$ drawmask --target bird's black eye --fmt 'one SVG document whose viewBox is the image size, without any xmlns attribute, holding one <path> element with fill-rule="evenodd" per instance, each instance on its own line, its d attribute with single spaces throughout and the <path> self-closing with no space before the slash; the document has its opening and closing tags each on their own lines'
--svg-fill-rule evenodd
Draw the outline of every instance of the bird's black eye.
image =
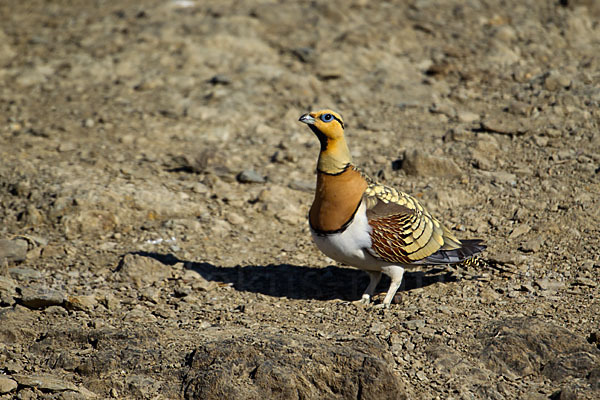
<svg viewBox="0 0 600 400">
<path fill-rule="evenodd" d="M 321 115 L 321 120 L 325 122 L 331 122 L 334 118 L 334 116 L 332 114 L 328 113 Z"/>
</svg>

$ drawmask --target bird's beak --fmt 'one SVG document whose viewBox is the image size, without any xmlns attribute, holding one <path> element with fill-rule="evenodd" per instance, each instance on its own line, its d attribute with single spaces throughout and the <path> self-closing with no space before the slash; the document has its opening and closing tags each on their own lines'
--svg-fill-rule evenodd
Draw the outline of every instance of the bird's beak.
<svg viewBox="0 0 600 400">
<path fill-rule="evenodd" d="M 299 121 L 307 124 L 312 125 L 315 123 L 315 119 L 308 113 L 306 113 L 299 118 Z"/>
</svg>

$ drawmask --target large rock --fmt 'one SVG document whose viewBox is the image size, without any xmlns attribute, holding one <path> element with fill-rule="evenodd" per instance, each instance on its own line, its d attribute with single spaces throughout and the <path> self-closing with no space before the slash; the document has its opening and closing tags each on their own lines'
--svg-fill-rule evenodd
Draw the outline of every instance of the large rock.
<svg viewBox="0 0 600 400">
<path fill-rule="evenodd" d="M 135 254 L 128 254 L 123 257 L 118 268 L 119 273 L 123 279 L 132 280 L 138 288 L 147 285 L 166 279 L 171 276 L 171 270 L 169 266 L 152 257 Z"/>
<path fill-rule="evenodd" d="M 380 399 L 399 399 L 406 398 L 403 384 L 392 370 L 393 363 L 385 360 L 385 350 L 383 345 L 375 341 L 368 342 L 356 341 L 342 345 L 316 341 L 305 338 L 280 335 L 249 335 L 212 341 L 201 345 L 190 355 L 189 362 L 190 367 L 184 382 L 184 394 L 186 398 L 218 399 L 227 398 L 252 399 L 328 399 L 341 398 Z"/>
<path fill-rule="evenodd" d="M 569 378 L 585 378 L 591 376 L 591 372 L 600 364 L 600 351 L 592 345 L 583 337 L 575 334 L 564 328 L 533 318 L 516 318 L 494 323 L 488 330 L 478 336 L 484 345 L 479 357 L 488 368 L 500 374 L 520 377 L 532 375 L 542 375 L 558 383 L 562 382 Z"/>
</svg>

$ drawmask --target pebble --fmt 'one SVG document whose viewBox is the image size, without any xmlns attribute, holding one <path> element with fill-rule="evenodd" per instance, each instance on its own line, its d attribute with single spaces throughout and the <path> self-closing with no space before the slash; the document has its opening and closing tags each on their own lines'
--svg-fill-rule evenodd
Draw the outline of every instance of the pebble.
<svg viewBox="0 0 600 400">
<path fill-rule="evenodd" d="M 457 164 L 453 160 L 445 158 L 430 155 L 418 149 L 415 149 L 410 151 L 406 151 L 404 155 L 404 160 L 402 164 L 402 168 L 408 175 L 425 176 L 444 177 L 448 178 L 461 176 L 461 171 Z"/>
<path fill-rule="evenodd" d="M 97 303 L 95 296 L 91 295 L 77 295 L 75 296 L 68 296 L 65 303 L 65 308 L 70 310 L 83 311 L 89 311 L 93 310 Z"/>
<path fill-rule="evenodd" d="M 244 218 L 238 214 L 234 212 L 228 212 L 226 215 L 226 220 L 233 225 L 242 225 L 246 222 Z"/>
<path fill-rule="evenodd" d="M 28 242 L 23 239 L 15 239 L 11 240 L 7 239 L 0 239 L 0 261 L 4 259 L 5 260 L 11 263 L 24 261 L 26 259 L 28 247 Z"/>
<path fill-rule="evenodd" d="M 556 71 L 550 71 L 547 75 L 544 81 L 544 87 L 546 90 L 553 91 L 560 89 L 569 87 L 571 84 L 571 79 L 560 73 Z"/>
<path fill-rule="evenodd" d="M 575 284 L 581 286 L 586 286 L 594 288 L 594 287 L 598 286 L 598 283 L 595 281 L 589 278 L 583 277 L 579 277 L 575 279 Z"/>
<path fill-rule="evenodd" d="M 555 291 L 561 289 L 565 287 L 564 283 L 543 278 L 544 279 L 538 279 L 533 282 L 537 286 L 542 290 L 547 291 Z"/>
<path fill-rule="evenodd" d="M 526 252 L 535 252 L 539 251 L 544 242 L 544 238 L 542 235 L 538 235 L 538 236 L 526 241 L 520 246 L 520 250 Z"/>
<path fill-rule="evenodd" d="M 509 105 L 507 109 L 507 112 L 514 115 L 525 116 L 527 117 L 530 116 L 533 110 L 533 106 L 530 104 L 518 101 L 514 101 L 509 104 Z"/>
<path fill-rule="evenodd" d="M 531 227 L 526 224 L 521 224 L 514 228 L 508 238 L 511 240 L 516 238 L 524 234 L 528 233 L 531 229 Z"/>
<path fill-rule="evenodd" d="M 457 113 L 457 117 L 460 122 L 467 123 L 472 123 L 477 121 L 480 120 L 480 115 L 476 113 L 468 111 L 460 111 Z"/>
<path fill-rule="evenodd" d="M 503 134 L 514 134 L 516 135 L 524 133 L 526 131 L 522 125 L 519 122 L 515 121 L 514 116 L 505 115 L 507 116 L 501 117 L 500 116 L 486 117 L 481 123 L 481 129 L 491 132 Z"/>
<path fill-rule="evenodd" d="M 17 382 L 10 378 L 5 376 L 0 376 L 0 394 L 4 394 L 9 393 L 15 390 L 18 386 Z"/>
<path fill-rule="evenodd" d="M 28 281 L 41 279 L 42 275 L 40 272 L 34 269 L 26 267 L 15 267 L 9 269 L 9 274 L 14 278 L 18 280 L 23 280 Z"/>
<path fill-rule="evenodd" d="M 4 304 L 9 305 L 13 305 L 15 301 L 14 298 L 17 295 L 16 290 L 17 285 L 15 281 L 8 277 L 0 275 L 0 305 Z"/>
<path fill-rule="evenodd" d="M 121 276 L 126 279 L 131 279 L 139 287 L 166 279 L 171 276 L 171 271 L 169 267 L 154 258 L 133 254 L 128 254 L 123 257 L 118 271 Z"/>
<path fill-rule="evenodd" d="M 22 297 L 21 301 L 23 305 L 29 308 L 36 309 L 44 308 L 63 304 L 65 300 L 65 296 L 62 292 L 44 287 L 26 287 L 22 289 Z"/>
<path fill-rule="evenodd" d="M 18 383 L 21 386 L 37 388 L 41 390 L 47 390 L 52 392 L 61 391 L 78 391 L 78 388 L 73 384 L 69 382 L 64 381 L 56 377 L 49 375 L 25 375 L 17 374 L 12 376 Z"/>
<path fill-rule="evenodd" d="M 485 176 L 489 177 L 493 183 L 502 184 L 508 184 L 512 186 L 516 186 L 517 182 L 517 177 L 515 174 L 504 171 L 483 171 L 479 171 Z"/>
<path fill-rule="evenodd" d="M 198 271 L 191 269 L 187 269 L 184 273 L 182 278 L 184 282 L 190 282 L 192 290 L 211 291 L 217 287 L 217 283 L 214 281 L 210 281 L 204 278 Z"/>
<path fill-rule="evenodd" d="M 248 169 L 248 170 L 241 171 L 237 176 L 237 180 L 241 183 L 264 183 L 266 182 L 266 178 L 255 171 L 253 170 Z"/>
<path fill-rule="evenodd" d="M 418 319 L 414 320 L 410 320 L 403 323 L 404 327 L 409 330 L 416 330 L 416 329 L 425 327 L 425 321 L 421 319 Z"/>
</svg>

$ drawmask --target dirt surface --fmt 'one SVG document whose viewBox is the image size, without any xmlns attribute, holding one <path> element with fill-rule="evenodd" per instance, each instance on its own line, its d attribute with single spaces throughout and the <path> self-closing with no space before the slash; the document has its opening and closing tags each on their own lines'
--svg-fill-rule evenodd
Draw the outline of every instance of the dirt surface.
<svg viewBox="0 0 600 400">
<path fill-rule="evenodd" d="M 7 1 L 0 6 L 0 399 L 152 398 L 328 399 L 341 398 L 372 399 L 592 399 L 600 397 L 600 27 L 597 1 L 471 0 L 347 1 Z M 410 272 L 391 307 L 356 305 L 368 281 L 366 274 L 324 258 L 311 242 L 306 216 L 312 197 L 318 141 L 297 119 L 303 112 L 326 107 L 342 113 L 355 163 L 372 176 L 416 196 L 462 238 L 484 238 L 489 268 L 447 267 Z"/>
</svg>

